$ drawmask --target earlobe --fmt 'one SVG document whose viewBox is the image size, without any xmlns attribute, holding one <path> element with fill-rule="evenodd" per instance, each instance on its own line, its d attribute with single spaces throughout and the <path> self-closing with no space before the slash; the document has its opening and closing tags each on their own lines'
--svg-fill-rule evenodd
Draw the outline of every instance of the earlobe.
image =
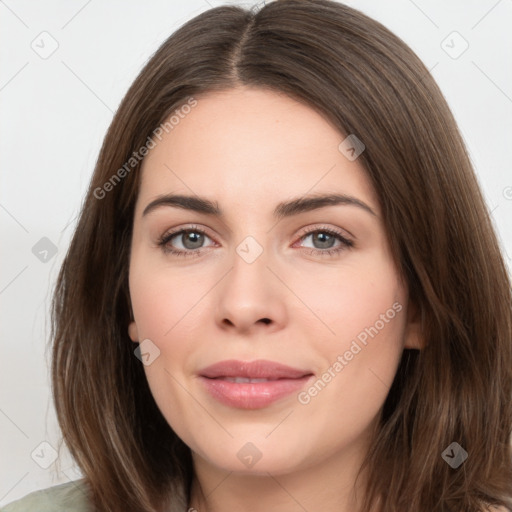
<svg viewBox="0 0 512 512">
<path fill-rule="evenodd" d="M 420 331 L 420 327 L 419 323 L 414 322 L 407 325 L 405 335 L 405 339 L 404 348 L 411 349 L 415 349 L 419 350 L 423 349 L 425 345 L 424 340 Z"/>
<path fill-rule="evenodd" d="M 129 324 L 128 328 L 128 332 L 130 337 L 133 342 L 139 342 L 138 330 L 135 321 L 133 321 Z"/>
<path fill-rule="evenodd" d="M 418 307 L 410 302 L 408 309 L 407 316 L 407 323 L 405 328 L 404 341 L 404 348 L 422 350 L 425 346 L 425 342 L 421 328 L 421 315 Z"/>
</svg>

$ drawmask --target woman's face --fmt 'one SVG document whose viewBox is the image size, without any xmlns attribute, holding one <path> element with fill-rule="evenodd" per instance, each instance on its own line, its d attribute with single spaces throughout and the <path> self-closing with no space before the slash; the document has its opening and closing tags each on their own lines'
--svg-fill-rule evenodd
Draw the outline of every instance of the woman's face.
<svg viewBox="0 0 512 512">
<path fill-rule="evenodd" d="M 140 342 L 145 373 L 155 401 L 171 427 L 192 450 L 195 461 L 229 471 L 281 474 L 334 459 L 355 460 L 364 450 L 395 375 L 404 347 L 418 348 L 408 303 L 408 296 L 393 263 L 374 190 L 348 141 L 339 149 L 345 137 L 314 110 L 281 94 L 245 87 L 198 97 L 196 106 L 156 143 L 143 162 L 142 179 L 134 216 L 129 281 L 134 320 L 129 329 L 131 339 Z M 245 362 L 265 360 L 300 370 L 294 376 L 257 364 L 247 373 L 237 363 L 206 378 L 204 368 L 227 359 Z M 353 198 L 360 202 L 314 202 L 310 199 L 336 194 Z M 179 206 L 170 199 L 146 208 L 155 200 L 178 195 L 194 199 Z M 234 382 L 235 375 L 269 379 L 273 382 Z M 197 211 L 202 199 L 221 213 Z"/>
</svg>

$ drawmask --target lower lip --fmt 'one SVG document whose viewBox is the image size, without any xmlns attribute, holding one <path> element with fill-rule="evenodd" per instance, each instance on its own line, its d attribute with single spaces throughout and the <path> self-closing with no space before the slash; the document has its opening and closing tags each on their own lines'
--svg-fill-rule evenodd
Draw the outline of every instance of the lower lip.
<svg viewBox="0 0 512 512">
<path fill-rule="evenodd" d="M 296 379 L 280 379 L 272 381 L 249 383 L 240 383 L 219 379 L 213 379 L 201 376 L 200 378 L 209 393 L 220 402 L 226 405 L 242 409 L 257 409 L 266 407 L 272 403 L 293 393 L 299 392 L 313 375 L 309 375 Z"/>
</svg>

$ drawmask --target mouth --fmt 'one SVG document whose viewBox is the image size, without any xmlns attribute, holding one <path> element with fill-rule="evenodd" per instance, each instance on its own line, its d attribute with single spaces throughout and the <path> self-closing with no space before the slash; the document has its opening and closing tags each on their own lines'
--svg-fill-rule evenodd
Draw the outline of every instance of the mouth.
<svg viewBox="0 0 512 512">
<path fill-rule="evenodd" d="M 314 375 L 311 371 L 295 368 L 271 361 L 259 360 L 251 362 L 228 360 L 209 366 L 201 371 L 199 377 L 206 391 L 215 399 L 225 405 L 241 409 L 261 409 L 290 395 L 295 392 L 299 392 Z"/>
<path fill-rule="evenodd" d="M 218 377 L 216 378 L 221 379 L 229 382 L 244 383 L 249 383 L 268 382 L 279 380 L 277 379 L 276 379 L 254 378 L 254 379 L 242 377 Z"/>
</svg>

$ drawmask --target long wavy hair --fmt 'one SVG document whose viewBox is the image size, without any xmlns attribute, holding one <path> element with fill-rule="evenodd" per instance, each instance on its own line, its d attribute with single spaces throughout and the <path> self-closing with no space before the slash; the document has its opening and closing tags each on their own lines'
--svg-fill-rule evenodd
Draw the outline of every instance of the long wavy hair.
<svg viewBox="0 0 512 512">
<path fill-rule="evenodd" d="M 188 501 L 193 471 L 190 449 L 178 438 L 157 407 L 127 331 L 132 316 L 128 286 L 128 275 L 134 207 L 140 185 L 140 162 L 133 157 L 174 111 L 207 93 L 245 85 L 280 92 L 315 109 L 336 126 L 342 135 L 355 134 L 367 147 L 359 157 L 378 196 L 387 235 L 398 272 L 407 280 L 411 301 L 419 307 L 425 348 L 420 351 L 406 349 L 382 411 L 378 430 L 362 466 L 370 472 L 362 512 L 377 504 L 382 512 L 429 512 L 482 510 L 482 503 L 512 507 L 512 326 L 511 284 L 490 217 L 457 125 L 442 94 L 426 67 L 404 42 L 379 23 L 356 10 L 331 0 L 278 0 L 251 10 L 235 6 L 215 7 L 191 19 L 168 38 L 145 65 L 120 104 L 104 140 L 67 255 L 60 270 L 52 301 L 52 387 L 55 406 L 64 441 L 82 472 L 94 506 L 101 511 L 155 512 L 164 509 L 182 512 Z M 454 441 L 470 454 L 457 470 L 444 461 L 441 453 Z"/>
</svg>

